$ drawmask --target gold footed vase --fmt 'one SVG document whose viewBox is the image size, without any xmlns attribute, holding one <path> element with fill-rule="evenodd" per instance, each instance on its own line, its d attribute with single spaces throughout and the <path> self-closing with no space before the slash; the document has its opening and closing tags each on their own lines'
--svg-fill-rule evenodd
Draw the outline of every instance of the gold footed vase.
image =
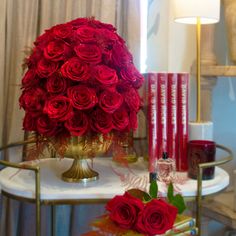
<svg viewBox="0 0 236 236">
<path fill-rule="evenodd" d="M 66 151 L 64 155 L 65 157 L 74 159 L 72 166 L 66 171 L 62 175 L 62 179 L 67 182 L 82 182 L 84 183 L 97 180 L 99 176 L 98 172 L 94 171 L 88 163 L 88 159 L 89 159 L 96 155 L 105 153 L 109 148 L 112 142 L 112 134 L 106 134 L 106 136 L 101 134 L 94 137 L 89 136 L 75 137 L 71 137 L 68 142 Z"/>
<path fill-rule="evenodd" d="M 74 159 L 72 166 L 67 171 L 62 174 L 62 179 L 67 182 L 85 182 L 94 181 L 98 179 L 99 174 L 91 168 L 90 167 L 86 159 L 84 159 L 78 158 Z"/>
</svg>

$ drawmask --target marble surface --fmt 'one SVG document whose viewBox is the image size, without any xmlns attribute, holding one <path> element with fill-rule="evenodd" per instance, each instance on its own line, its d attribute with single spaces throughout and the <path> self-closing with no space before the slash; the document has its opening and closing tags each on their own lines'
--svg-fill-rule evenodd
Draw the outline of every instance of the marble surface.
<svg viewBox="0 0 236 236">
<path fill-rule="evenodd" d="M 51 200 L 55 199 L 59 200 L 72 199 L 109 199 L 118 194 L 123 194 L 126 189 L 138 187 L 143 188 L 148 188 L 148 179 L 147 162 L 145 162 L 140 158 L 138 162 L 131 164 L 129 168 L 120 166 L 112 161 L 111 158 L 95 158 L 92 162 L 94 170 L 99 171 L 99 180 L 85 184 L 83 183 L 69 183 L 62 181 L 60 177 L 63 172 L 69 168 L 72 163 L 72 159 L 51 159 L 42 159 L 38 161 L 31 162 L 31 164 L 40 166 L 41 180 L 41 200 Z M 34 172 L 27 170 L 19 170 L 8 167 L 0 171 L 0 183 L 1 189 L 8 193 L 21 197 L 34 198 L 35 194 Z M 214 179 L 203 181 L 203 195 L 213 194 L 227 187 L 229 183 L 229 176 L 227 172 L 217 166 Z M 180 184 L 175 184 L 175 189 L 183 195 L 187 197 L 196 196 L 197 186 L 197 180 L 188 179 Z M 164 183 L 158 183 L 160 194 L 165 195 L 166 187 Z M 187 175 L 182 173 L 183 180 Z"/>
</svg>

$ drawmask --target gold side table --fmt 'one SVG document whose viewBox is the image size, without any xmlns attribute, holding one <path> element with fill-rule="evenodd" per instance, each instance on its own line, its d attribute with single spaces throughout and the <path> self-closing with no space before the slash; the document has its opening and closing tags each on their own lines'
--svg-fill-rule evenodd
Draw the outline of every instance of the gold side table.
<svg viewBox="0 0 236 236">
<path fill-rule="evenodd" d="M 36 204 L 36 235 L 40 236 L 40 205 L 52 205 L 52 212 L 56 213 L 54 206 L 58 204 L 69 204 L 104 203 L 118 194 L 124 194 L 126 183 L 121 181 L 120 177 L 114 173 L 114 169 L 123 177 L 127 176 L 132 177 L 129 170 L 114 163 L 111 158 L 94 158 L 93 168 L 99 172 L 100 176 L 98 181 L 84 184 L 82 183 L 68 183 L 61 180 L 61 175 L 71 164 L 73 160 L 66 158 L 61 159 L 53 158 L 42 159 L 29 162 L 24 162 L 17 164 L 4 161 L 0 161 L 0 164 L 8 166 L 0 171 L 0 185 L 2 194 L 10 198 L 22 201 L 32 202 Z M 227 152 L 231 155 L 222 161 L 200 165 L 199 172 L 199 180 L 188 179 L 184 184 L 178 185 L 180 192 L 184 197 L 197 199 L 197 225 L 200 231 L 201 207 L 202 196 L 206 196 L 218 193 L 227 187 L 229 183 L 229 176 L 227 172 L 217 166 L 214 180 L 202 181 L 202 169 L 211 165 L 217 165 L 222 164 L 230 160 L 232 154 L 230 150 L 221 146 L 219 147 Z M 147 162 L 140 159 L 135 163 L 130 164 L 133 173 L 141 178 L 148 180 Z M 159 190 L 163 196 L 166 192 L 166 186 L 159 182 Z M 1 150 L 23 144 L 17 143 L 0 148 Z M 55 216 L 52 220 L 55 226 Z M 55 235 L 54 229 L 51 235 Z"/>
</svg>

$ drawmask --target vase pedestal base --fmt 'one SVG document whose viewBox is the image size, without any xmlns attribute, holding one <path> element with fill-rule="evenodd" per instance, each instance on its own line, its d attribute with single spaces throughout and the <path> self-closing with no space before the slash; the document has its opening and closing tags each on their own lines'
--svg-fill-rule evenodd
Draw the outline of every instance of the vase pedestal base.
<svg viewBox="0 0 236 236">
<path fill-rule="evenodd" d="M 99 178 L 99 174 L 96 171 L 92 170 L 88 164 L 86 159 L 74 159 L 73 163 L 69 170 L 68 170 L 62 174 L 62 180 L 63 180 L 67 182 L 81 182 L 86 183 L 88 182 L 97 180 Z"/>
</svg>

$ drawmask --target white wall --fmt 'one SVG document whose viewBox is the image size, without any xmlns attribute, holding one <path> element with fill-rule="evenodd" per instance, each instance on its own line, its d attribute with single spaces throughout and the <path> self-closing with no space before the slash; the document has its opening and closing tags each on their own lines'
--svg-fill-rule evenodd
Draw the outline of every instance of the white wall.
<svg viewBox="0 0 236 236">
<path fill-rule="evenodd" d="M 195 28 L 194 26 L 175 23 L 173 20 L 172 10 L 170 4 L 171 1 L 161 0 L 149 0 L 148 19 L 148 59 L 147 61 L 148 71 L 152 70 L 159 71 L 167 70 L 176 71 L 189 71 L 194 58 L 195 58 Z"/>
<path fill-rule="evenodd" d="M 168 35 L 169 19 L 169 15 L 168 8 L 169 10 L 168 1 L 162 0 L 149 0 L 148 15 L 148 27 L 147 34 L 148 32 L 147 63 L 147 71 L 166 71 L 168 68 Z"/>
</svg>

